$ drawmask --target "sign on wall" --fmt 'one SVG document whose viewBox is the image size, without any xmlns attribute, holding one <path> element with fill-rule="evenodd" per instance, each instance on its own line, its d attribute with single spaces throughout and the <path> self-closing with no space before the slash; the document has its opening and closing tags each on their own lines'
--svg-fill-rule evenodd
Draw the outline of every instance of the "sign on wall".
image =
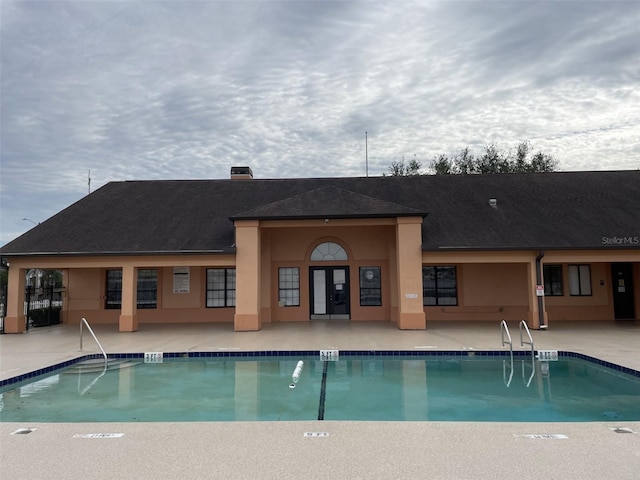
<svg viewBox="0 0 640 480">
<path fill-rule="evenodd" d="M 190 293 L 190 267 L 174 267 L 173 272 L 173 293 Z"/>
</svg>

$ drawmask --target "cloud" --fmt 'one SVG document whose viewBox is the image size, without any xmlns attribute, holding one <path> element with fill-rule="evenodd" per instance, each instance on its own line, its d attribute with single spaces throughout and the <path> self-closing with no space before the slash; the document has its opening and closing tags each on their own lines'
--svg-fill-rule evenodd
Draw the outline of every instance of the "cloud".
<svg viewBox="0 0 640 480">
<path fill-rule="evenodd" d="M 45 219 L 86 194 L 89 169 L 94 189 L 113 180 L 177 178 L 227 178 L 230 165 L 251 165 L 257 178 L 365 175 L 365 130 L 368 134 L 369 174 L 378 175 L 401 156 L 426 162 L 439 153 L 453 154 L 467 146 L 478 149 L 493 141 L 508 149 L 529 138 L 532 148 L 556 155 L 565 170 L 638 168 L 640 164 L 640 101 L 636 78 L 640 78 L 640 5 L 636 2 L 272 2 L 142 1 L 104 2 L 68 1 L 1 2 L 1 130 L 1 244 L 29 228 L 21 218 Z"/>
</svg>

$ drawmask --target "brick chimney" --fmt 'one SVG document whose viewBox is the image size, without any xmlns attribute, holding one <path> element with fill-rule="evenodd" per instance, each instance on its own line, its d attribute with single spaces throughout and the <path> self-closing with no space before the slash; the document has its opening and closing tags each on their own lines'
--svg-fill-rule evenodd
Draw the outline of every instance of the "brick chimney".
<svg viewBox="0 0 640 480">
<path fill-rule="evenodd" d="M 247 166 L 231 166 L 230 177 L 233 180 L 237 179 L 242 180 L 249 179 L 253 179 L 253 174 L 251 168 Z"/>
</svg>

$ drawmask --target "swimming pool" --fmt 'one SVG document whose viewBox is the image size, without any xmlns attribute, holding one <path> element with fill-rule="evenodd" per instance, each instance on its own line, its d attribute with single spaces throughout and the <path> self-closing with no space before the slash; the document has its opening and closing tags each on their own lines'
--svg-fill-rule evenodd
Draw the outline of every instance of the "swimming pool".
<svg viewBox="0 0 640 480">
<path fill-rule="evenodd" d="M 110 366 L 106 371 L 96 355 L 82 357 L 78 360 L 94 359 L 95 364 L 87 367 L 77 362 L 67 362 L 33 373 L 32 378 L 11 378 L 0 390 L 0 422 L 129 422 L 288 421 L 311 420 L 544 422 L 640 421 L 640 373 L 578 354 L 559 352 L 558 361 L 540 361 L 522 352 L 509 356 L 507 352 L 341 352 L 337 361 L 321 360 L 318 351 L 298 352 L 196 352 L 163 354 L 160 363 L 145 363 L 144 354 L 110 355 Z M 301 360 L 304 364 L 299 379 L 292 389 L 292 374 Z"/>
</svg>

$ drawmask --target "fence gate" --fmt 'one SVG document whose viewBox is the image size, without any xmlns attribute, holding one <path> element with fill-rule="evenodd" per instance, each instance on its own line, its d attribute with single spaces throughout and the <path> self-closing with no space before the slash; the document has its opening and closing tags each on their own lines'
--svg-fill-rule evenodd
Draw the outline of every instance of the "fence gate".
<svg viewBox="0 0 640 480">
<path fill-rule="evenodd" d="M 62 288 L 56 288 L 52 286 L 38 288 L 31 286 L 27 286 L 25 293 L 25 315 L 27 319 L 26 326 L 27 330 L 31 327 L 40 327 L 54 325 L 60 323 L 61 312 L 62 308 Z"/>
</svg>

